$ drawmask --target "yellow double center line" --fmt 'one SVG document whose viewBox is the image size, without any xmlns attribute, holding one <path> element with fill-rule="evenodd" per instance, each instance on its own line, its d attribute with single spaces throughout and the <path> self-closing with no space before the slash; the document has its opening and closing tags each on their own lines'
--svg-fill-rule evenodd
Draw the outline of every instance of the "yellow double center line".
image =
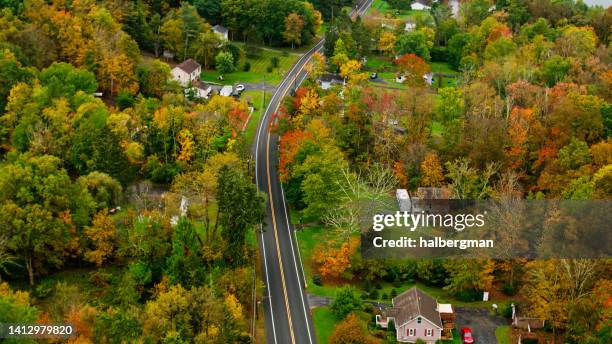
<svg viewBox="0 0 612 344">
<path fill-rule="evenodd" d="M 291 342 L 295 344 L 295 337 L 292 323 L 291 314 L 289 306 L 288 297 L 284 273 L 283 263 L 281 258 L 277 227 L 276 223 L 274 206 L 271 187 L 270 166 L 270 133 L 268 133 L 267 142 L 267 148 L 266 161 L 267 165 L 268 185 L 268 191 L 271 210 L 274 233 L 277 251 L 278 260 L 280 265 L 281 278 L 284 296 L 288 319 L 289 327 L 291 338 Z"/>
</svg>

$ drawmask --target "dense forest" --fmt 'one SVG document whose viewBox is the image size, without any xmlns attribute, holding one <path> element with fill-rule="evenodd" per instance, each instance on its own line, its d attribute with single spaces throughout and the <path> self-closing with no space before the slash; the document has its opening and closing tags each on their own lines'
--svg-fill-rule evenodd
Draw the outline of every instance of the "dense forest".
<svg viewBox="0 0 612 344">
<path fill-rule="evenodd" d="M 69 340 L 76 343 L 173 342 L 227 343 L 250 342 L 252 327 L 247 318 L 253 311 L 253 292 L 263 289 L 255 273 L 254 225 L 262 221 L 265 203 L 252 181 L 247 142 L 242 127 L 249 114 L 247 101 L 215 96 L 207 101 L 192 99 L 172 78 L 169 64 L 155 57 L 168 50 L 181 62 L 184 53 L 204 63 L 212 55 L 231 50 L 210 31 L 213 17 L 201 9 L 210 7 L 204 2 L 154 1 L 0 1 L 0 291 L 0 323 L 72 323 L 79 335 Z M 259 21 L 256 25 L 284 23 L 284 14 L 296 11 L 304 15 L 304 44 L 311 40 L 316 10 L 298 1 L 258 1 L 263 6 L 278 6 L 278 18 Z M 282 31 L 257 28 L 253 43 L 285 44 Z M 185 46 L 186 32 L 193 32 L 196 43 Z M 234 33 L 243 28 L 228 25 Z"/>
<path fill-rule="evenodd" d="M 416 195 L 419 187 L 442 188 L 454 199 L 610 199 L 612 195 L 612 117 L 610 65 L 612 56 L 609 44 L 612 8 L 589 7 L 579 2 L 534 1 L 522 0 L 498 1 L 475 0 L 463 2 L 455 15 L 446 4 L 434 4 L 431 11 L 413 14 L 407 26 L 396 10 L 372 10 L 369 16 L 352 20 L 345 14 L 336 18 L 327 28 L 324 54 L 316 55 L 310 66 L 310 79 L 285 102 L 277 117 L 281 151 L 280 172 L 287 198 L 305 226 L 324 227 L 328 234 L 321 234 L 306 265 L 312 266 L 314 283 L 329 288 L 340 285 L 354 285 L 357 298 L 378 300 L 380 284 L 391 283 L 396 288 L 416 282 L 443 289 L 443 293 L 461 301 L 475 301 L 483 291 L 498 290 L 502 300 L 514 300 L 522 313 L 546 320 L 550 336 L 566 343 L 602 343 L 610 341 L 610 265 L 608 260 L 491 260 L 485 259 L 461 260 L 385 261 L 361 260 L 357 235 L 363 227 L 364 204 L 386 198 L 400 186 Z M 344 344 L 351 329 L 363 334 L 362 343 L 378 342 L 362 330 L 367 327 L 358 317 L 347 317 L 351 310 L 342 312 L 331 342 Z M 331 87 L 320 87 L 318 76 L 337 72 L 345 82 Z M 345 292 L 337 306 L 352 304 Z M 391 75 L 381 82 L 369 80 L 385 74 Z M 425 76 L 432 71 L 435 80 L 428 83 Z M 395 81 L 399 75 L 406 79 L 401 85 Z M 440 65 L 447 66 L 444 72 L 435 71 Z"/>
</svg>

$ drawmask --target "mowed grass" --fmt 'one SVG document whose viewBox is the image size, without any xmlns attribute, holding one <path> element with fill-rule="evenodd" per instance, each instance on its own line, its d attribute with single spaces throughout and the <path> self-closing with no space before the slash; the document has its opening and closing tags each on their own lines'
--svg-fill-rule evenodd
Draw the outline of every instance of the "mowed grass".
<svg viewBox="0 0 612 344">
<path fill-rule="evenodd" d="M 264 95 L 263 91 L 256 90 L 243 91 L 241 98 L 244 100 L 249 100 L 250 104 L 255 108 L 248 123 L 245 132 L 245 137 L 247 142 L 253 142 L 262 113 L 263 114 L 272 95 L 272 93 L 266 90 L 265 100 L 264 104 Z"/>
<path fill-rule="evenodd" d="M 207 70 L 202 72 L 200 78 L 204 81 L 226 85 L 233 85 L 239 83 L 256 83 L 265 82 L 273 85 L 277 85 L 299 57 L 299 54 L 290 52 L 266 48 L 260 48 L 258 56 L 247 57 L 244 51 L 244 44 L 234 43 L 243 50 L 241 58 L 238 62 L 236 71 L 223 75 L 224 81 L 217 80 L 220 74 L 217 70 Z M 278 58 L 279 62 L 277 67 L 268 73 L 268 67 L 272 65 L 271 61 L 273 57 Z M 246 62 L 250 62 L 250 71 L 244 71 L 243 68 Z"/>
<path fill-rule="evenodd" d="M 431 62 L 430 65 L 431 70 L 433 73 L 437 73 L 452 74 L 458 75 L 460 73 L 453 69 L 449 63 L 445 62 Z"/>
<path fill-rule="evenodd" d="M 511 330 L 510 326 L 501 326 L 497 328 L 496 327 L 495 335 L 496 333 L 496 338 L 499 344 L 510 344 L 510 336 Z"/>
<path fill-rule="evenodd" d="M 329 339 L 334 329 L 338 322 L 336 318 L 332 313 L 329 307 L 318 307 L 313 310 L 313 321 L 314 323 L 317 341 L 318 343 L 325 344 L 329 343 Z"/>
<path fill-rule="evenodd" d="M 361 284 L 347 282 L 335 284 L 324 284 L 320 286 L 314 284 L 313 277 L 315 273 L 311 264 L 313 255 L 317 245 L 329 241 L 330 234 L 329 233 L 330 229 L 322 226 L 315 226 L 303 229 L 296 232 L 299 248 L 302 260 L 307 283 L 307 291 L 313 295 L 334 298 L 339 289 L 346 286 L 352 286 L 359 294 L 369 292 L 372 290 L 365 290 Z M 392 290 L 395 289 L 397 295 L 415 286 L 437 299 L 441 303 L 451 303 L 455 307 L 484 307 L 489 308 L 494 301 L 465 302 L 457 300 L 441 288 L 427 285 L 420 282 L 412 283 L 405 283 L 397 287 L 394 286 L 390 283 L 382 282 L 378 291 L 378 297 L 372 301 L 391 303 Z"/>
<path fill-rule="evenodd" d="M 391 61 L 390 60 L 390 59 L 383 56 L 373 55 L 374 56 L 369 56 L 365 65 L 365 68 L 372 71 L 382 72 L 383 71 L 393 70 L 395 67 Z"/>
</svg>

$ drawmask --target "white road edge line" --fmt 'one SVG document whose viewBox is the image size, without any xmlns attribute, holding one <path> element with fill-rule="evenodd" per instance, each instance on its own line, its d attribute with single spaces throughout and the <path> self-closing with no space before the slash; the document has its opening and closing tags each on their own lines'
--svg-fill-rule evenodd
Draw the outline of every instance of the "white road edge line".
<svg viewBox="0 0 612 344">
<path fill-rule="evenodd" d="M 284 191 L 282 186 L 282 182 L 280 182 L 281 187 L 281 191 L 285 213 L 288 235 L 289 233 L 290 246 L 291 248 L 293 261 L 299 288 L 300 295 L 302 303 L 304 316 L 305 318 L 307 331 L 309 338 L 309 342 L 312 344 L 312 337 L 310 329 L 310 325 L 308 320 L 308 316 L 306 310 L 307 306 L 304 297 L 304 290 L 301 283 L 300 278 L 300 274 L 298 271 L 295 252 L 293 244 L 292 232 L 288 217 L 288 213 L 285 200 Z M 302 267 L 302 274 L 303 272 L 303 265 Z M 298 254 L 299 252 L 299 246 L 298 248 Z M 304 278 L 304 283 L 306 283 L 305 280 Z M 301 257 L 300 262 L 301 264 Z"/>
<path fill-rule="evenodd" d="M 266 255 L 265 245 L 265 241 L 263 237 L 263 229 L 261 223 L 260 225 L 260 230 L 263 252 L 264 259 L 264 263 L 266 278 L 266 283 L 267 283 L 266 287 L 268 294 L 268 299 L 270 307 L 270 312 L 274 342 L 276 344 L 278 343 L 277 340 L 275 328 L 274 319 L 273 309 L 271 301 L 270 286 L 268 274 L 267 260 Z"/>
<path fill-rule="evenodd" d="M 255 174 L 257 187 L 259 188 L 259 179 L 257 167 L 259 152 L 259 144 L 262 130 L 271 105 L 274 103 L 274 97 L 278 98 L 279 91 L 286 82 L 293 78 L 284 78 L 277 87 L 275 92 L 271 97 L 268 105 L 264 110 L 257 131 L 257 136 L 255 152 Z M 260 222 L 260 231 L 263 251 L 266 280 L 266 288 L 268 292 L 268 297 L 274 342 L 275 344 L 279 343 L 277 341 L 271 297 L 267 260 L 266 255 L 265 242 L 263 236 L 263 227 Z M 302 64 L 301 60 L 305 58 L 310 61 L 311 54 L 320 50 L 323 46 L 324 39 L 322 39 L 308 51 L 301 56 L 288 72 L 287 75 L 290 75 L 296 67 Z M 310 343 L 312 343 L 312 339 L 310 331 L 310 326 L 306 312 L 306 308 L 303 295 L 304 289 L 300 290 L 300 294 L 302 302 Z M 297 270 L 297 264 L 295 260 L 295 254 L 291 237 L 290 239 L 291 247 L 293 255 L 294 265 L 300 287 L 302 289 L 301 284 Z M 283 197 L 283 204 L 285 208 L 285 215 L 288 226 L 289 226 L 283 189 L 281 184 L 281 190 Z M 299 84 L 301 84 L 308 74 L 306 73 Z M 366 1 L 360 8 L 361 9 L 370 1 Z M 302 265 L 302 274 L 306 283 L 305 277 Z M 361 15 L 360 10 L 357 14 Z"/>
</svg>

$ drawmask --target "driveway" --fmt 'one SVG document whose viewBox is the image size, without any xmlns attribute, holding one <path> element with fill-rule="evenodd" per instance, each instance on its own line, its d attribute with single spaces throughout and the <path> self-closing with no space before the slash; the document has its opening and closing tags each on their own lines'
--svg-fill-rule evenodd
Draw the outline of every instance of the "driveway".
<svg viewBox="0 0 612 344">
<path fill-rule="evenodd" d="M 501 317 L 491 315 L 488 309 L 476 308 L 455 308 L 456 316 L 456 326 L 459 331 L 463 327 L 471 327 L 477 344 L 497 344 L 495 333 L 495 329 L 499 326 L 509 325 L 507 321 Z"/>
</svg>

